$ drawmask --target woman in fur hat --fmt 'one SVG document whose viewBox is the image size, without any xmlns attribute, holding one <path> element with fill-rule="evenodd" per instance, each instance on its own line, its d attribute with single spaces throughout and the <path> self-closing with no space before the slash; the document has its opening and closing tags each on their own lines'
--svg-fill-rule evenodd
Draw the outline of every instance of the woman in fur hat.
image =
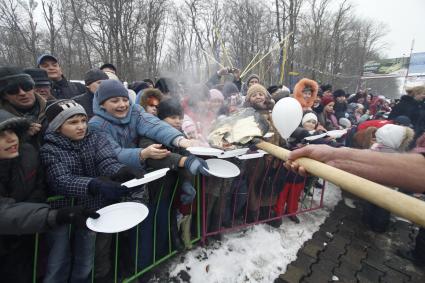
<svg viewBox="0 0 425 283">
<path fill-rule="evenodd" d="M 145 110 L 147 112 L 153 115 L 157 116 L 158 112 L 157 108 L 159 104 L 163 98 L 163 96 L 160 90 L 152 88 L 149 88 L 144 90 L 141 96 L 140 103 L 140 104 Z"/>
<path fill-rule="evenodd" d="M 300 103 L 304 111 L 308 110 L 312 110 L 313 105 L 318 93 L 318 89 L 319 89 L 317 82 L 314 81 L 306 78 L 302 78 L 295 86 L 294 91 L 294 98 L 298 100 Z"/>
</svg>

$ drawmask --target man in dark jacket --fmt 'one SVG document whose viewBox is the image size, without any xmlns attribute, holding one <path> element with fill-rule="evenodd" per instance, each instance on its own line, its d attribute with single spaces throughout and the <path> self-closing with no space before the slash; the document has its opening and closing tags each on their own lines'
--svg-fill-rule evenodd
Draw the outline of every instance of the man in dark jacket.
<svg viewBox="0 0 425 283">
<path fill-rule="evenodd" d="M 393 109 L 390 114 L 388 118 L 392 120 L 401 115 L 406 116 L 410 119 L 415 131 L 416 137 L 419 137 L 425 130 L 425 86 L 417 86 L 406 90 L 407 94 L 401 97 L 400 101 Z"/>
<path fill-rule="evenodd" d="M 0 109 L 3 109 L 19 117 L 26 117 L 31 123 L 28 133 L 30 137 L 30 143 L 37 148 L 41 145 L 43 132 L 47 127 L 47 123 L 45 116 L 46 101 L 39 95 L 34 93 L 34 82 L 30 75 L 24 73 L 22 69 L 15 67 L 0 67 Z"/>
<path fill-rule="evenodd" d="M 50 79 L 52 80 L 52 88 L 53 96 L 57 99 L 61 99 L 72 98 L 85 92 L 86 90 L 82 84 L 73 82 L 69 82 L 64 76 L 62 70 L 56 57 L 52 55 L 48 54 L 42 54 L 37 60 L 37 67 L 46 70 Z"/>
<path fill-rule="evenodd" d="M 65 224 L 73 224 L 85 220 L 87 216 L 98 217 L 98 214 L 78 207 L 53 210 L 44 202 L 46 193 L 44 179 L 37 152 L 31 145 L 22 143 L 22 137 L 27 131 L 30 126 L 29 121 L 24 118 L 17 117 L 4 110 L 0 110 L 0 273 L 2 282 L 31 282 L 34 247 L 34 233 L 41 232 Z"/>
<path fill-rule="evenodd" d="M 47 101 L 55 100 L 55 98 L 52 94 L 52 83 L 48 76 L 46 71 L 42 69 L 38 68 L 28 68 L 23 71 L 31 76 L 35 83 L 34 92 L 39 95 L 41 96 Z"/>
<path fill-rule="evenodd" d="M 84 108 L 87 114 L 88 119 L 94 116 L 93 109 L 93 100 L 94 94 L 100 84 L 102 80 L 108 80 L 109 78 L 105 72 L 99 69 L 90 69 L 85 75 L 85 84 L 87 89 L 85 93 L 74 97 L 74 100 Z"/>
</svg>

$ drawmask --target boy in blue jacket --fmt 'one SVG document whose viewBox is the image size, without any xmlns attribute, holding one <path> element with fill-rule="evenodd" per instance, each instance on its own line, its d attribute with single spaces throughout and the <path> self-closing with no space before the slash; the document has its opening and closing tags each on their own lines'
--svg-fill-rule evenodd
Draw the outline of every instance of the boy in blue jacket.
<svg viewBox="0 0 425 283">
<path fill-rule="evenodd" d="M 121 185 L 122 182 L 141 176 L 141 172 L 136 172 L 118 161 L 114 152 L 109 142 L 98 134 L 87 130 L 87 116 L 84 108 L 73 100 L 59 100 L 47 107 L 46 112 L 49 124 L 40 153 L 42 161 L 46 169 L 50 195 L 61 195 L 66 198 L 55 202 L 51 205 L 58 208 L 68 204 L 72 201 L 74 205 L 92 209 L 98 209 L 117 201 L 131 190 Z M 49 255 L 46 273 L 44 282 L 87 282 L 93 265 L 95 241 L 95 233 L 87 229 L 84 224 L 73 228 L 73 249 L 72 253 L 69 237 L 69 226 L 63 226 L 50 231 L 47 235 L 49 247 Z"/>
</svg>

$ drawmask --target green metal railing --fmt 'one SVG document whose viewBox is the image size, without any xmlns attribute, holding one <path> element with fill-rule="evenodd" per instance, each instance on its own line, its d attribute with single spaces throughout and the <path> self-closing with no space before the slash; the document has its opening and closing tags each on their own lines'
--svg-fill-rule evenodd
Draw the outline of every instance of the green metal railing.
<svg viewBox="0 0 425 283">
<path fill-rule="evenodd" d="M 120 245 L 120 233 L 115 233 L 115 245 L 113 248 L 114 255 L 113 270 L 114 274 L 113 276 L 114 282 L 132 282 L 147 272 L 153 269 L 165 261 L 177 254 L 178 250 L 173 250 L 171 236 L 172 238 L 171 225 L 171 217 L 176 217 L 172 215 L 173 207 L 173 203 L 179 183 L 178 178 L 173 187 L 171 195 L 171 200 L 168 206 L 167 218 L 168 222 L 168 253 L 158 259 L 157 246 L 157 219 L 160 202 L 164 192 L 164 184 L 162 184 L 158 195 L 158 200 L 154 210 L 153 227 L 153 259 L 151 264 L 139 271 L 138 259 L 139 261 L 139 244 L 141 240 L 139 229 L 140 224 L 135 227 L 136 238 L 134 248 L 134 271 L 129 277 L 125 278 L 120 274 L 119 266 L 121 254 Z M 197 243 L 201 238 L 201 185 L 200 176 L 195 176 L 195 188 L 197 192 L 196 199 L 196 234 L 191 236 L 191 244 Z M 36 283 L 37 281 L 40 247 L 39 249 L 40 239 L 44 235 L 36 233 L 35 236 L 35 242 L 33 266 L 33 278 L 32 282 Z M 65 198 L 61 196 L 55 196 L 50 198 L 46 201 L 51 202 Z M 94 273 L 94 267 L 93 265 L 92 276 L 92 282 L 95 282 Z"/>
</svg>

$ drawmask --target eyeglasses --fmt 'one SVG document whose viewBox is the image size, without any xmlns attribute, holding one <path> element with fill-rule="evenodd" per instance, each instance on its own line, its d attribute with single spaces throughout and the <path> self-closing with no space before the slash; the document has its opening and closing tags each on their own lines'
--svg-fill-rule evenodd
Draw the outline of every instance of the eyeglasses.
<svg viewBox="0 0 425 283">
<path fill-rule="evenodd" d="M 11 95 L 15 95 L 19 94 L 20 90 L 20 89 L 26 92 L 32 90 L 34 87 L 34 82 L 29 80 L 25 80 L 20 82 L 15 82 L 7 85 L 4 89 L 4 93 Z"/>
</svg>

